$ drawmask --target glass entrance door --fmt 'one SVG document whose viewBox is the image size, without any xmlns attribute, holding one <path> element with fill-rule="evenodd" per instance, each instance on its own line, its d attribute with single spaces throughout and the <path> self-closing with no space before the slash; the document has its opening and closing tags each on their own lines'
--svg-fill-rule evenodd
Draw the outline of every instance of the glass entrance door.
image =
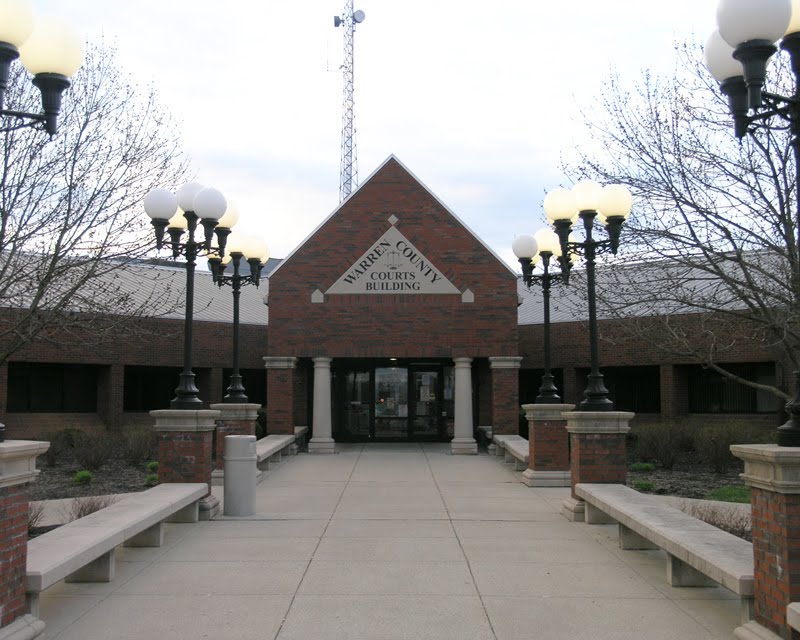
<svg viewBox="0 0 800 640">
<path fill-rule="evenodd" d="M 374 439 L 406 439 L 408 435 L 409 402 L 408 393 L 408 369 L 404 367 L 375 368 Z"/>
<path fill-rule="evenodd" d="M 334 436 L 337 440 L 362 442 L 375 441 L 439 441 L 447 439 L 448 416 L 452 411 L 452 390 L 448 391 L 453 382 L 447 368 L 435 362 L 390 363 L 385 361 L 355 361 L 351 363 L 340 362 L 333 371 L 332 382 L 333 419 Z"/>
<path fill-rule="evenodd" d="M 410 428 L 409 439 L 440 439 L 442 435 L 442 406 L 440 394 L 440 372 L 436 370 L 423 371 L 419 370 L 411 370 L 411 381 L 412 395 Z"/>
</svg>

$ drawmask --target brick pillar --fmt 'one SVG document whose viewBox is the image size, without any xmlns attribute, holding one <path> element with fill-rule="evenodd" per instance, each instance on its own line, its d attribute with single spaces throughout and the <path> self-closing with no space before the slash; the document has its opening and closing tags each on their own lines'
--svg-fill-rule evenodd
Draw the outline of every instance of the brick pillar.
<svg viewBox="0 0 800 640">
<path fill-rule="evenodd" d="M 224 481 L 224 455 L 225 437 L 229 435 L 246 435 L 255 436 L 256 422 L 260 405 L 251 403 L 220 403 L 210 405 L 210 409 L 221 412 L 216 428 L 215 459 L 214 469 L 211 477 L 213 486 L 222 485 Z"/>
<path fill-rule="evenodd" d="M 47 451 L 50 443 L 19 440 L 11 440 L 0 444 L 0 638 L 21 638 L 30 639 L 40 636 L 46 625 L 34 616 L 26 613 L 25 591 L 26 587 L 27 535 L 29 504 L 27 486 L 38 474 L 35 465 L 36 457 Z"/>
<path fill-rule="evenodd" d="M 492 434 L 519 434 L 519 369 L 522 358 L 518 356 L 512 357 L 489 357 L 491 373 L 492 395 Z"/>
<path fill-rule="evenodd" d="M 98 381 L 98 403 L 97 410 L 98 414 L 109 430 L 118 430 L 122 423 L 124 387 L 124 364 L 113 364 L 103 370 Z"/>
<path fill-rule="evenodd" d="M 734 631 L 737 638 L 768 638 L 799 639 L 800 635 L 787 624 L 787 605 L 800 601 L 800 448 L 769 445 L 737 445 L 731 446 L 732 453 L 745 462 L 743 480 L 751 489 L 751 510 L 754 565 L 754 601 L 753 620 Z"/>
<path fill-rule="evenodd" d="M 297 358 L 293 357 L 264 357 L 265 368 L 267 369 L 267 392 L 266 425 L 268 434 L 294 434 L 294 428 L 294 374 Z"/>
<path fill-rule="evenodd" d="M 567 421 L 562 414 L 574 410 L 574 404 L 527 404 L 522 406 L 529 426 L 529 465 L 522 475 L 522 482 L 531 487 L 565 487 L 570 485 L 569 435 L 567 431 Z"/>
<path fill-rule="evenodd" d="M 584 521 L 585 502 L 575 495 L 574 486 L 579 483 L 625 484 L 627 471 L 626 435 L 630 429 L 628 424 L 635 414 L 630 412 L 606 411 L 572 411 L 564 414 L 570 439 L 570 476 L 571 496 L 562 505 L 561 513 L 569 520 L 576 522 Z"/>
<path fill-rule="evenodd" d="M 208 485 L 208 492 L 200 502 L 200 520 L 209 520 L 216 516 L 219 511 L 219 499 L 210 492 L 214 462 L 212 454 L 212 442 L 217 421 L 220 417 L 220 412 L 213 410 L 156 410 L 149 413 L 155 420 L 155 429 L 158 434 L 158 460 L 159 464 L 158 477 L 160 483 L 204 483 Z"/>
</svg>

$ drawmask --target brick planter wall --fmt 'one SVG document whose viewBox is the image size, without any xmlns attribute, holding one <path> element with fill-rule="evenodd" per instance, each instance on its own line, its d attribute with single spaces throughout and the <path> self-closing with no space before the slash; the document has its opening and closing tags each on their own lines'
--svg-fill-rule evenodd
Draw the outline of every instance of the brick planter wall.
<svg viewBox="0 0 800 640">
<path fill-rule="evenodd" d="M 158 435 L 159 466 L 158 477 L 160 483 L 207 483 L 208 491 L 200 503 L 200 519 L 210 519 L 219 512 L 219 500 L 211 494 L 213 464 L 212 445 L 216 424 L 221 412 L 212 410 L 158 410 L 150 413 L 155 420 L 155 429 Z"/>
<path fill-rule="evenodd" d="M 14 440 L 0 443 L 0 609 L 0 637 L 16 637 L 35 638 L 44 628 L 44 624 L 33 616 L 25 614 L 26 575 L 29 503 L 27 486 L 36 477 L 35 459 L 49 448 L 49 443 Z M 16 632 L 24 634 L 17 637 Z"/>
<path fill-rule="evenodd" d="M 574 492 L 575 485 L 579 483 L 626 483 L 627 463 L 625 436 L 630 429 L 628 425 L 634 414 L 629 412 L 607 411 L 609 412 L 574 411 L 563 414 L 567 421 L 567 430 L 570 435 L 570 471 L 571 497 L 564 502 L 561 514 L 573 521 L 583 521 L 585 504 Z"/>
<path fill-rule="evenodd" d="M 529 466 L 523 473 L 523 482 L 529 486 L 570 486 L 570 454 L 569 435 L 566 429 L 567 421 L 563 416 L 564 412 L 572 411 L 575 406 L 564 404 L 523 404 L 529 427 Z"/>
<path fill-rule="evenodd" d="M 737 629 L 735 635 L 739 638 L 768 638 L 770 632 L 779 638 L 797 640 L 800 634 L 787 624 L 787 605 L 800 601 L 800 448 L 771 445 L 734 445 L 730 448 L 734 455 L 745 461 L 745 468 L 742 478 L 751 489 L 751 504 L 754 565 L 754 620 Z"/>
</svg>

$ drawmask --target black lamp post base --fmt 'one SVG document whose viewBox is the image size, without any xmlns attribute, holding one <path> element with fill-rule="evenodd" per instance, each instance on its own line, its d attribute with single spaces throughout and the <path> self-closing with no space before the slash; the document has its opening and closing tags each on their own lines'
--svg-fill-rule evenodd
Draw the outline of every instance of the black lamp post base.
<svg viewBox="0 0 800 640">
<path fill-rule="evenodd" d="M 614 406 L 613 401 L 608 398 L 609 393 L 603 382 L 603 375 L 598 372 L 589 374 L 587 387 L 584 393 L 585 399 L 579 404 L 579 411 L 614 411 Z"/>
<path fill-rule="evenodd" d="M 236 403 L 240 404 L 248 402 L 248 398 L 246 395 L 241 376 L 234 373 L 231 377 L 230 384 L 227 390 L 227 394 L 223 399 L 223 403 Z"/>
<path fill-rule="evenodd" d="M 783 447 L 800 447 L 800 429 L 791 418 L 788 422 L 777 429 L 777 445 Z"/>
<path fill-rule="evenodd" d="M 171 400 L 170 404 L 170 408 L 174 410 L 200 410 L 204 408 L 204 403 L 199 397 L 199 391 L 194 383 L 195 375 L 190 371 L 185 371 L 180 374 L 179 381 L 179 386 L 175 389 L 176 397 Z"/>
<path fill-rule="evenodd" d="M 561 404 L 561 399 L 557 392 L 558 391 L 554 383 L 554 378 L 550 373 L 545 373 L 542 377 L 538 395 L 535 400 L 535 404 Z"/>
</svg>

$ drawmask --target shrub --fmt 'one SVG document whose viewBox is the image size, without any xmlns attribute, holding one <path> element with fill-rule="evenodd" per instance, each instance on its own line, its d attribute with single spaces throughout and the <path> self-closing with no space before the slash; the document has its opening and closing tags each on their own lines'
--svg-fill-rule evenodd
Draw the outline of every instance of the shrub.
<svg viewBox="0 0 800 640">
<path fill-rule="evenodd" d="M 110 495 L 105 496 L 90 496 L 72 499 L 65 508 L 62 508 L 61 514 L 67 522 L 71 522 L 114 504 L 117 500 L 116 496 Z"/>
<path fill-rule="evenodd" d="M 158 474 L 148 474 L 145 478 L 144 485 L 148 487 L 156 486 L 158 483 Z"/>
<path fill-rule="evenodd" d="M 636 426 L 636 437 L 637 457 L 645 461 L 654 461 L 659 463 L 664 469 L 671 470 L 681 453 L 692 449 L 691 433 L 682 423 L 660 422 Z"/>
<path fill-rule="evenodd" d="M 124 453 L 124 457 L 127 463 L 133 466 L 140 464 L 143 461 L 153 457 L 153 453 L 157 447 L 158 439 L 157 433 L 151 428 L 141 427 L 130 429 L 125 432 L 123 437 Z"/>
<path fill-rule="evenodd" d="M 695 503 L 684 503 L 679 506 L 682 511 L 692 516 L 748 541 L 752 541 L 751 515 L 733 506 L 728 507 L 699 502 Z"/>
<path fill-rule="evenodd" d="M 266 417 L 266 411 L 264 407 L 258 409 L 256 422 L 255 429 L 255 433 L 257 440 L 267 436 Z"/>
<path fill-rule="evenodd" d="M 28 535 L 30 536 L 39 525 L 43 518 L 46 506 L 46 501 L 29 502 L 28 519 Z"/>
<path fill-rule="evenodd" d="M 630 471 L 634 472 L 638 472 L 642 473 L 651 472 L 655 470 L 655 466 L 651 463 L 640 462 L 636 462 L 630 466 Z"/>
<path fill-rule="evenodd" d="M 727 485 L 718 488 L 710 492 L 707 496 L 709 500 L 749 504 L 751 500 L 751 492 L 750 488 L 744 485 Z"/>
<path fill-rule="evenodd" d="M 636 490 L 646 492 L 652 491 L 655 487 L 655 484 L 653 482 L 645 480 L 636 480 L 633 482 L 633 486 Z"/>
<path fill-rule="evenodd" d="M 75 441 L 74 455 L 78 463 L 82 468 L 94 471 L 99 469 L 110 460 L 115 448 L 115 440 L 113 436 L 103 434 L 91 436 L 87 434 L 82 433 Z"/>
<path fill-rule="evenodd" d="M 731 424 L 707 426 L 698 430 L 696 434 L 697 451 L 701 462 L 707 465 L 716 473 L 727 473 L 735 459 L 730 452 L 730 446 L 734 444 L 761 443 L 775 434 L 768 433 L 747 423 L 731 423 Z"/>
<path fill-rule="evenodd" d="M 51 444 L 43 456 L 45 464 L 49 467 L 54 467 L 64 454 L 71 450 L 73 445 L 73 438 L 68 430 L 50 431 L 39 438 L 42 440 L 47 441 Z"/>
<path fill-rule="evenodd" d="M 157 474 L 159 465 L 158 461 L 151 461 L 146 464 L 146 469 L 149 474 Z"/>
<path fill-rule="evenodd" d="M 73 483 L 77 484 L 82 485 L 90 484 L 93 478 L 91 471 L 87 470 L 80 470 L 74 474 L 73 479 Z"/>
</svg>

